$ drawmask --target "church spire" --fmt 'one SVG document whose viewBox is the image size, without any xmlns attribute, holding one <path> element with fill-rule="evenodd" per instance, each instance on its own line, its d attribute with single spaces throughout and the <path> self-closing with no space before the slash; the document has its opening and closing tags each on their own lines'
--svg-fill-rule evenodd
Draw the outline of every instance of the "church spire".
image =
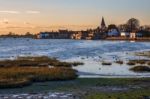
<svg viewBox="0 0 150 99">
<path fill-rule="evenodd" d="M 101 26 L 101 28 L 105 28 L 106 26 L 105 22 L 104 17 L 102 17 Z"/>
</svg>

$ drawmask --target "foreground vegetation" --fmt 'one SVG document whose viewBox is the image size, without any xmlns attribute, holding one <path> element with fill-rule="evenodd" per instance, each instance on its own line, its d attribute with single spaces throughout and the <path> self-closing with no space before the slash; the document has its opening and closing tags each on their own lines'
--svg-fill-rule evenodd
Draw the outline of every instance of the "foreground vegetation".
<svg viewBox="0 0 150 99">
<path fill-rule="evenodd" d="M 141 89 L 139 90 L 132 90 L 125 92 L 120 92 L 114 93 L 116 92 L 111 93 L 107 93 L 101 92 L 102 93 L 98 92 L 100 93 L 96 92 L 91 94 L 87 96 L 85 96 L 85 99 L 150 99 L 150 89 Z"/>
<path fill-rule="evenodd" d="M 21 87 L 25 86 L 30 85 L 34 82 L 48 81 L 63 80 L 71 80 L 77 78 L 77 71 L 73 70 L 72 67 L 73 66 L 81 65 L 84 63 L 76 62 L 62 62 L 58 60 L 55 58 L 50 58 L 45 56 L 42 56 L 38 57 L 18 57 L 17 59 L 13 60 L 1 60 L 0 63 L 0 88 L 10 88 Z"/>
<path fill-rule="evenodd" d="M 40 56 L 38 57 L 18 57 L 17 59 L 13 60 L 1 60 L 0 63 L 0 67 L 12 67 L 16 66 L 25 67 L 31 67 L 29 66 L 36 67 L 46 67 L 50 66 L 61 67 L 68 67 L 82 65 L 84 64 L 80 62 L 62 62 L 58 60 L 55 58 L 50 58 L 46 56 Z"/>
<path fill-rule="evenodd" d="M 32 84 L 34 82 L 42 82 L 47 81 L 64 80 L 68 80 L 75 79 L 77 77 L 76 72 L 76 71 L 70 68 L 64 67 L 55 67 L 51 68 L 45 67 L 36 67 L 38 68 L 30 67 L 11 67 L 9 68 L 0 68 L 0 88 L 6 88 L 19 87 L 23 87 L 23 86 Z"/>
<path fill-rule="evenodd" d="M 138 60 L 128 60 L 130 61 L 126 64 L 130 65 L 143 64 L 147 65 L 146 64 L 148 65 L 150 61 L 150 60 L 146 59 L 148 60 L 144 59 L 140 59 Z"/>
<path fill-rule="evenodd" d="M 149 99 L 150 93 L 150 89 L 148 89 L 150 86 L 150 78 L 77 78 L 77 76 L 76 71 L 71 68 L 73 66 L 81 65 L 84 63 L 77 62 L 71 63 L 65 62 L 61 62 L 58 60 L 54 58 L 50 58 L 46 57 L 42 56 L 44 57 L 20 57 L 15 60 L 10 60 L 0 61 L 1 68 L 0 69 L 0 94 L 3 93 L 7 94 L 12 93 L 23 93 L 25 92 L 30 93 L 49 92 L 54 91 L 54 92 L 58 91 L 65 92 L 67 91 L 72 92 L 81 97 L 80 99 Z M 120 64 L 124 64 L 123 63 L 122 61 L 116 61 L 116 63 Z M 120 88 L 120 90 L 112 90 L 116 88 Z M 138 64 L 143 63 L 141 62 L 139 63 L 135 63 Z M 110 65 L 108 64 L 103 64 L 106 65 Z M 147 64 L 148 62 L 144 63 Z M 126 88 L 126 90 L 123 89 Z M 26 85 L 31 85 L 29 86 Z"/>
<path fill-rule="evenodd" d="M 136 52 L 135 55 L 137 56 L 141 56 L 150 57 L 150 51 L 145 51 L 143 52 Z"/>
<path fill-rule="evenodd" d="M 131 67 L 133 68 L 129 69 L 135 72 L 150 72 L 150 67 L 146 66 L 134 66 L 136 67 Z"/>
<path fill-rule="evenodd" d="M 13 89 L 0 89 L 0 94 L 3 94 L 8 93 L 6 94 L 13 93 L 39 93 L 58 92 L 71 92 L 78 96 L 82 97 L 78 99 L 146 99 L 142 97 L 145 97 L 150 96 L 150 88 L 149 90 L 150 84 L 150 78 L 76 78 L 78 79 L 67 81 L 54 81 L 38 83 L 34 83 L 30 86 L 25 87 L 21 88 Z M 120 88 L 120 90 L 114 90 L 112 89 Z M 126 90 L 123 89 L 126 88 Z"/>
</svg>

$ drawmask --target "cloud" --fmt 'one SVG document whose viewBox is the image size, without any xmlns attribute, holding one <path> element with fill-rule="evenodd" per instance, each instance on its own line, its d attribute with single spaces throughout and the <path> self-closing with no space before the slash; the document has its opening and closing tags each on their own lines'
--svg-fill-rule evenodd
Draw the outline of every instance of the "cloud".
<svg viewBox="0 0 150 99">
<path fill-rule="evenodd" d="M 9 23 L 8 19 L 3 19 L 3 23 L 8 24 Z"/>
<path fill-rule="evenodd" d="M 36 14 L 40 13 L 40 11 L 36 11 L 30 10 L 31 11 L 26 11 L 27 14 Z"/>
<path fill-rule="evenodd" d="M 30 23 L 28 22 L 24 22 L 24 25 L 30 25 Z"/>
<path fill-rule="evenodd" d="M 33 29 L 35 27 L 31 26 L 24 26 L 14 25 L 10 25 L 5 27 L 7 29 Z"/>
<path fill-rule="evenodd" d="M 24 11 L 22 12 L 14 10 L 0 10 L 0 13 L 7 14 L 18 14 L 22 13 L 29 14 L 39 14 L 40 12 L 41 11 L 32 10 Z"/>
<path fill-rule="evenodd" d="M 4 10 L 2 11 L 0 11 L 0 13 L 13 14 L 19 14 L 20 12 L 19 11 L 15 11 L 11 10 L 13 11 Z"/>
<path fill-rule="evenodd" d="M 5 24 L 9 24 L 9 20 L 5 18 L 1 20 L 0 19 L 0 23 Z"/>
</svg>

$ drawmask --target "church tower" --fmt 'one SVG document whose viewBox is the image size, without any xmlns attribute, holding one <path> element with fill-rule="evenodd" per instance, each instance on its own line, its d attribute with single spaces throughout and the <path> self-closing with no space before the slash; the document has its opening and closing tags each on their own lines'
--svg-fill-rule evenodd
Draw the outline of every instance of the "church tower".
<svg viewBox="0 0 150 99">
<path fill-rule="evenodd" d="M 101 29 L 105 29 L 106 27 L 105 21 L 103 16 L 102 18 L 100 29 L 101 27 Z"/>
</svg>

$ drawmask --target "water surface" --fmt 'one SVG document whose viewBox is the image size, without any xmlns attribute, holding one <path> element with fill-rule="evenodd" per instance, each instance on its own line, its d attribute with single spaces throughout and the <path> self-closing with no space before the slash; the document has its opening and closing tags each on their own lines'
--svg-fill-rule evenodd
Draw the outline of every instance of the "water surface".
<svg viewBox="0 0 150 99">
<path fill-rule="evenodd" d="M 102 66 L 101 63 L 103 61 L 108 61 L 113 62 L 116 60 L 124 60 L 124 62 L 126 62 L 130 59 L 140 58 L 133 55 L 134 52 L 150 50 L 150 43 L 148 42 L 139 42 L 119 41 L 103 41 L 99 40 L 95 41 L 88 40 L 90 41 L 84 40 L 64 40 L 44 39 L 39 39 L 19 38 L 0 38 L 0 59 L 13 59 L 19 56 L 40 56 L 42 55 L 51 57 L 55 57 L 61 60 L 66 61 L 81 61 L 85 63 L 85 65 L 76 67 L 74 68 L 78 70 L 81 77 L 94 77 L 98 76 L 105 77 L 145 77 L 150 76 L 150 73 L 135 73 L 131 71 L 128 69 L 132 67 L 130 66 L 125 65 L 127 64 L 121 65 L 117 64 L 115 63 L 114 62 L 112 66 Z"/>
</svg>

